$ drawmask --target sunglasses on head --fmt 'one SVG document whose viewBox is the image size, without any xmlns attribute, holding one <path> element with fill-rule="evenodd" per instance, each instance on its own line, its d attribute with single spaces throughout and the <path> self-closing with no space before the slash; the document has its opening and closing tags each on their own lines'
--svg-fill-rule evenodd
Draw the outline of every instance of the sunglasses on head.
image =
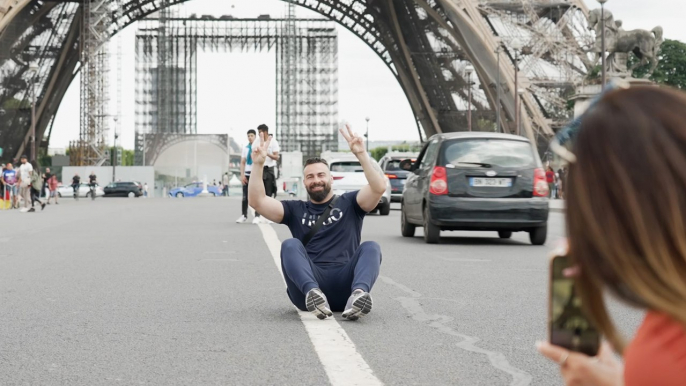
<svg viewBox="0 0 686 386">
<path fill-rule="evenodd" d="M 568 163 L 576 163 L 576 156 L 568 149 L 576 138 L 584 120 L 595 108 L 600 100 L 611 91 L 629 88 L 628 82 L 622 80 L 614 79 L 607 83 L 605 87 L 600 94 L 596 95 L 592 100 L 589 106 L 585 112 L 571 121 L 567 126 L 557 132 L 550 145 L 550 150 Z"/>
</svg>

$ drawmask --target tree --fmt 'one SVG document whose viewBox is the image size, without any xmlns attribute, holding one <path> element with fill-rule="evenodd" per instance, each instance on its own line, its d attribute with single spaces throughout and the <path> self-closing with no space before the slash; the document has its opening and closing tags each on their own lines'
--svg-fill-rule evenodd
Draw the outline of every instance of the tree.
<svg viewBox="0 0 686 386">
<path fill-rule="evenodd" d="M 134 166 L 134 150 L 123 150 L 122 157 L 122 166 Z"/>
<path fill-rule="evenodd" d="M 665 84 L 682 90 L 686 90 L 686 44 L 680 41 L 667 39 L 663 43 L 658 55 L 659 61 L 658 65 L 655 71 L 649 79 L 659 84 Z M 650 69 L 650 65 L 645 65 L 635 69 L 633 73 L 633 78 L 643 78 Z M 630 54 L 629 66 L 634 65 L 638 59 L 634 56 Z"/>
<path fill-rule="evenodd" d="M 134 150 L 127 150 L 120 146 L 117 146 L 118 149 L 121 149 L 122 153 L 121 166 L 133 166 L 134 164 Z M 109 149 L 111 157 L 112 158 L 115 154 L 115 149 L 114 147 L 110 147 Z"/>
</svg>

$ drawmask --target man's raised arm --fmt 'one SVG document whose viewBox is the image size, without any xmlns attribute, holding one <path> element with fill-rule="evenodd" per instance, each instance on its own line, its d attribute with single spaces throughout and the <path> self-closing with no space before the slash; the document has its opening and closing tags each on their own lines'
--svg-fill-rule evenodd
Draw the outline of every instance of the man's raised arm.
<svg viewBox="0 0 686 386">
<path fill-rule="evenodd" d="M 365 149 L 362 137 L 354 133 L 347 124 L 345 128 L 340 129 L 341 134 L 345 137 L 352 151 L 360 162 L 365 174 L 368 184 L 361 189 L 357 196 L 357 203 L 364 211 L 369 212 L 375 209 L 386 190 L 387 185 L 385 174 L 376 162 L 372 161 Z"/>
<path fill-rule="evenodd" d="M 263 179 L 263 168 L 267 155 L 270 140 L 264 141 L 263 139 L 258 146 L 254 146 L 252 155 L 253 165 L 248 186 L 248 204 L 257 212 L 261 215 L 270 220 L 279 223 L 283 220 L 284 214 L 283 206 L 280 201 L 266 195 Z"/>
</svg>

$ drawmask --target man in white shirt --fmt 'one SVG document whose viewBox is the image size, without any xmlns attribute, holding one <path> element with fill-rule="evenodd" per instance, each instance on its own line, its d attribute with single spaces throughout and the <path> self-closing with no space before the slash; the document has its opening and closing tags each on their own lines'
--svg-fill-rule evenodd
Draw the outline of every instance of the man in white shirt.
<svg viewBox="0 0 686 386">
<path fill-rule="evenodd" d="M 19 179 L 20 195 L 23 200 L 23 204 L 27 212 L 30 209 L 31 203 L 30 189 L 31 185 L 31 176 L 33 172 L 33 168 L 31 164 L 27 161 L 27 157 L 24 155 L 22 155 L 21 160 L 21 165 L 19 169 Z"/>
<path fill-rule="evenodd" d="M 269 146 L 266 160 L 265 161 L 263 169 L 263 180 L 265 188 L 265 192 L 268 197 L 273 197 L 276 193 L 276 168 L 279 157 L 280 148 L 277 140 L 272 137 Z M 253 144 L 253 148 L 260 145 L 261 142 L 269 140 L 269 129 L 267 125 L 261 124 L 258 128 L 258 136 Z M 252 222 L 256 224 L 261 222 L 259 215 L 256 213 L 256 217 Z"/>
<path fill-rule="evenodd" d="M 242 151 L 240 171 L 241 181 L 243 185 L 242 215 L 237 219 L 236 223 L 243 223 L 247 221 L 248 199 L 248 184 L 252 168 L 252 148 L 256 137 L 256 133 L 254 129 L 250 129 L 247 133 L 248 139 L 248 143 L 244 145 Z"/>
</svg>

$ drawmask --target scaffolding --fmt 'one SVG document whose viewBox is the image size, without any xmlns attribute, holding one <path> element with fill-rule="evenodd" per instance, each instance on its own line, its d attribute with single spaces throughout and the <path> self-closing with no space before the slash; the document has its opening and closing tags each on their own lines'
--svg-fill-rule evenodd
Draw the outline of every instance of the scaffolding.
<svg viewBox="0 0 686 386">
<path fill-rule="evenodd" d="M 147 140 L 157 134 L 197 134 L 197 50 L 230 52 L 235 51 L 276 51 L 276 82 L 277 92 L 276 109 L 277 123 L 275 133 L 283 151 L 301 150 L 305 156 L 316 156 L 323 150 L 337 150 L 338 100 L 338 84 L 337 33 L 333 22 L 317 19 L 296 19 L 293 11 L 289 6 L 289 16 L 283 19 L 260 18 L 254 19 L 236 19 L 228 15 L 217 18 L 210 16 L 182 18 L 176 15 L 159 13 L 140 22 L 136 36 L 136 137 L 135 152 L 137 165 L 146 165 L 157 156 L 156 142 Z"/>
<path fill-rule="evenodd" d="M 107 151 L 107 140 L 109 121 L 108 107 L 109 101 L 109 52 L 108 45 L 109 35 L 107 31 L 111 23 L 110 14 L 110 0 L 84 0 L 82 4 L 81 44 L 80 108 L 80 127 L 79 140 L 70 142 L 70 161 L 73 166 L 101 166 L 108 161 Z"/>
</svg>

